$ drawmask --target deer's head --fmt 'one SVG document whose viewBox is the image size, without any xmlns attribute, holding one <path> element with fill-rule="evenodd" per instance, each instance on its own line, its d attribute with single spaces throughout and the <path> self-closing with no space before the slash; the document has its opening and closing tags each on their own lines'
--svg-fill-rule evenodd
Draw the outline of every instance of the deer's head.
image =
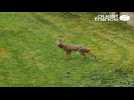
<svg viewBox="0 0 134 100">
<path fill-rule="evenodd" d="M 62 39 L 58 39 L 57 42 L 56 42 L 58 47 L 62 48 L 64 45 L 64 40 Z"/>
</svg>

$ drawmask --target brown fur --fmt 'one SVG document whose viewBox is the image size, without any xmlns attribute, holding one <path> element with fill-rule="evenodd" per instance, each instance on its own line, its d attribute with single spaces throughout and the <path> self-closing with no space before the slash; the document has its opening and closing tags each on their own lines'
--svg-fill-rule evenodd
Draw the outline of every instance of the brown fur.
<svg viewBox="0 0 134 100">
<path fill-rule="evenodd" d="M 78 52 L 83 56 L 85 56 L 90 53 L 90 49 L 85 47 L 75 45 L 71 45 L 63 43 L 64 42 L 60 40 L 57 46 L 60 48 L 61 48 L 65 51 L 66 55 L 71 55 L 71 54 L 73 51 Z"/>
</svg>

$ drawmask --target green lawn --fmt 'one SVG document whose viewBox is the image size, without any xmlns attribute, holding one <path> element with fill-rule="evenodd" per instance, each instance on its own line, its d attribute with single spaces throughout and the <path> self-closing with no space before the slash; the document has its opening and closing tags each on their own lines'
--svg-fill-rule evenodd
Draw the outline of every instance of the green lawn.
<svg viewBox="0 0 134 100">
<path fill-rule="evenodd" d="M 55 12 L 51 13 L 47 12 L 43 13 L 22 13 L 17 12 L 3 13 L 1 11 L 0 16 L 0 86 L 32 86 L 39 86 L 44 87 L 49 86 L 53 87 L 54 86 L 67 86 L 72 87 L 77 86 L 81 87 L 86 86 L 134 86 L 134 27 L 129 26 L 125 23 L 121 22 L 95 22 L 93 18 L 97 15 L 94 13 L 62 13 Z M 63 36 L 66 43 L 70 44 L 79 44 L 83 45 L 88 46 L 97 57 L 97 61 L 93 59 L 89 56 L 88 58 L 84 59 L 77 53 L 73 53 L 69 59 L 66 59 L 63 50 L 58 48 L 56 45 L 56 41 L 59 36 Z"/>
</svg>

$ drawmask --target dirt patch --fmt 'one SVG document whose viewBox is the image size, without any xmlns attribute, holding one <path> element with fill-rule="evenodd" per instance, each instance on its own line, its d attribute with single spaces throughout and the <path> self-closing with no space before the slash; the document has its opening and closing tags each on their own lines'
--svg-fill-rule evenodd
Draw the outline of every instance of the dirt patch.
<svg viewBox="0 0 134 100">
<path fill-rule="evenodd" d="M 0 48 L 0 58 L 7 57 L 8 51 L 6 48 Z"/>
</svg>

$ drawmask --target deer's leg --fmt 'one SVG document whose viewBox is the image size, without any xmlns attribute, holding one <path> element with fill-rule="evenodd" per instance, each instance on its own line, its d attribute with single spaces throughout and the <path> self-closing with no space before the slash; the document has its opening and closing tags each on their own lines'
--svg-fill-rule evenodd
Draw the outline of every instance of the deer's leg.
<svg viewBox="0 0 134 100">
<path fill-rule="evenodd" d="M 80 56 L 81 55 L 85 58 L 86 57 L 86 53 L 82 52 L 80 52 Z"/>
<path fill-rule="evenodd" d="M 66 51 L 66 55 L 71 55 L 71 51 Z"/>
<path fill-rule="evenodd" d="M 86 57 L 86 53 L 85 53 L 83 48 L 80 48 L 79 51 L 80 55 L 81 55 L 85 58 Z"/>
<path fill-rule="evenodd" d="M 71 51 L 67 51 L 66 49 L 65 53 L 67 54 L 65 54 L 66 56 L 67 59 L 71 54 Z"/>
</svg>

